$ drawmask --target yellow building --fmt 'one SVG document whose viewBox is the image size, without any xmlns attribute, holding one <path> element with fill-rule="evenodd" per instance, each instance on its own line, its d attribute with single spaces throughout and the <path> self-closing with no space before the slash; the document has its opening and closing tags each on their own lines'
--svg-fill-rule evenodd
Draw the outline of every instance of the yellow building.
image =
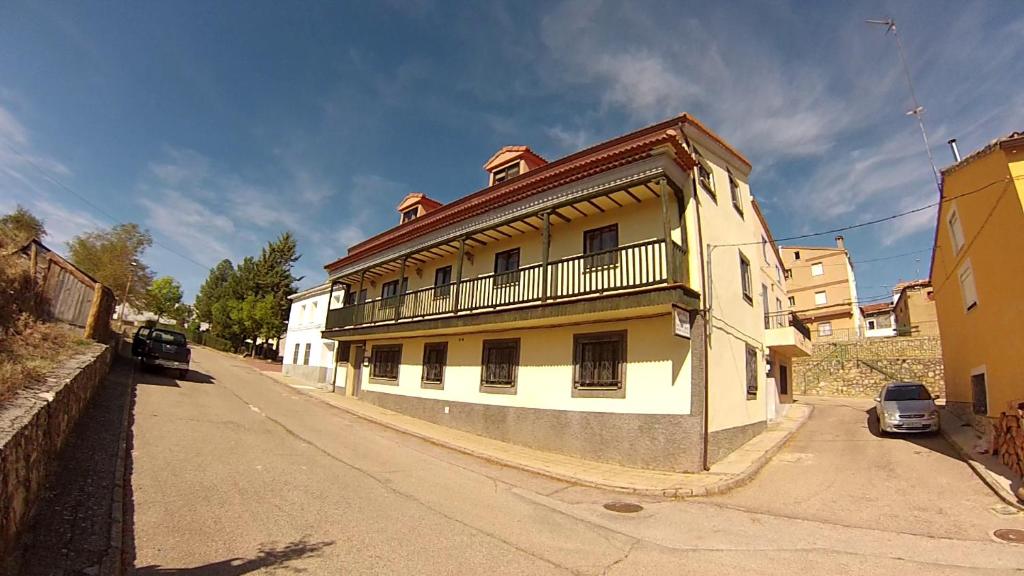
<svg viewBox="0 0 1024 576">
<path fill-rule="evenodd" d="M 444 206 L 420 195 L 401 202 L 401 224 L 350 248 L 347 255 L 326 266 L 335 290 L 346 292 L 345 305 L 331 306 L 323 336 L 340 342 L 336 385 L 365 401 L 436 423 L 509 442 L 590 459 L 654 469 L 695 471 L 712 464 L 764 429 L 779 400 L 775 385 L 793 355 L 807 355 L 809 344 L 777 298 L 786 292 L 779 257 L 748 188 L 749 161 L 689 115 L 683 115 L 550 162 L 522 146 L 503 148 L 485 164 L 489 186 Z M 758 278 L 771 285 L 757 291 Z"/>
<path fill-rule="evenodd" d="M 809 326 L 813 340 L 846 340 L 859 338 L 864 335 L 864 323 L 858 298 L 854 269 L 842 236 L 836 236 L 836 247 L 818 246 L 787 246 L 780 248 L 787 279 L 789 304 L 799 318 Z"/>
<path fill-rule="evenodd" d="M 977 415 L 976 422 L 985 426 L 994 417 L 1024 401 L 1024 331 L 1024 301 L 1020 292 L 1024 281 L 1024 133 L 1016 133 L 1000 139 L 942 171 L 943 189 L 935 237 L 930 276 L 941 334 L 947 398 L 950 407 L 966 416 Z"/>
<path fill-rule="evenodd" d="M 894 288 L 894 293 L 897 294 L 893 310 L 897 334 L 901 336 L 939 336 L 939 329 L 934 298 L 934 294 L 931 284 L 928 280 L 918 280 L 897 284 Z"/>
</svg>

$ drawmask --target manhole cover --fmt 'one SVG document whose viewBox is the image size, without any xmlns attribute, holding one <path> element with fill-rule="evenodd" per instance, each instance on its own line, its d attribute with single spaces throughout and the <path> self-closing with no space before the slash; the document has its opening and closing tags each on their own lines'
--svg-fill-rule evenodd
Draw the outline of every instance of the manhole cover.
<svg viewBox="0 0 1024 576">
<path fill-rule="evenodd" d="M 1018 529 L 997 529 L 992 534 L 997 540 L 1009 543 L 1018 544 L 1024 544 L 1024 530 Z"/>
<path fill-rule="evenodd" d="M 610 502 L 603 505 L 604 508 L 610 511 L 621 513 L 636 513 L 643 510 L 643 506 L 634 503 L 624 502 Z"/>
</svg>

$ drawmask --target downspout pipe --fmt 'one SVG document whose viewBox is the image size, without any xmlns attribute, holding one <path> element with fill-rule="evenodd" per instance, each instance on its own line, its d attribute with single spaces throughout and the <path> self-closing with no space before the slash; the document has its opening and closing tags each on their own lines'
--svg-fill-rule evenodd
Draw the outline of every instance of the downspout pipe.
<svg viewBox="0 0 1024 576">
<path fill-rule="evenodd" d="M 702 298 L 704 305 L 698 313 L 704 317 L 704 323 L 703 354 L 704 358 L 703 381 L 703 400 L 701 440 L 702 444 L 701 456 L 702 460 L 702 469 L 706 471 L 710 469 L 708 453 L 709 449 L 709 377 L 710 307 L 708 287 L 710 284 L 705 265 L 705 258 L 702 223 L 700 208 L 699 184 L 696 170 L 691 170 L 691 181 L 695 211 L 698 240 L 697 244 L 700 263 L 702 286 Z M 688 148 L 693 151 L 693 145 L 681 130 Z"/>
</svg>

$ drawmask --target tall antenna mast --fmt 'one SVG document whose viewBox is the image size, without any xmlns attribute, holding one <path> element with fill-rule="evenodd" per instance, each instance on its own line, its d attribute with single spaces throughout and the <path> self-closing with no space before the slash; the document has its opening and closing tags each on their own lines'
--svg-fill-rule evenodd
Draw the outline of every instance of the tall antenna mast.
<svg viewBox="0 0 1024 576">
<path fill-rule="evenodd" d="M 936 168 L 923 119 L 924 107 L 920 105 L 915 92 L 901 39 L 898 33 L 896 23 L 892 18 L 876 20 L 867 20 L 865 23 L 884 26 L 886 34 L 891 32 L 895 39 L 904 74 L 912 101 L 913 108 L 905 113 L 906 115 L 915 117 L 918 123 L 938 192 L 941 197 L 941 182 L 938 170 Z"/>
</svg>

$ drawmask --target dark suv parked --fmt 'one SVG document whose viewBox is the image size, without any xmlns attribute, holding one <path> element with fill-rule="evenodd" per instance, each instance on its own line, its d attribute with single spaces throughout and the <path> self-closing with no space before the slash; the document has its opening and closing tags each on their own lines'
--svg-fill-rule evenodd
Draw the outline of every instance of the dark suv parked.
<svg viewBox="0 0 1024 576">
<path fill-rule="evenodd" d="M 179 378 L 186 379 L 188 375 L 191 352 L 184 334 L 161 328 L 140 327 L 135 333 L 132 344 L 132 355 L 139 358 L 144 368 L 151 367 L 158 367 L 169 368 L 178 370 Z"/>
</svg>

